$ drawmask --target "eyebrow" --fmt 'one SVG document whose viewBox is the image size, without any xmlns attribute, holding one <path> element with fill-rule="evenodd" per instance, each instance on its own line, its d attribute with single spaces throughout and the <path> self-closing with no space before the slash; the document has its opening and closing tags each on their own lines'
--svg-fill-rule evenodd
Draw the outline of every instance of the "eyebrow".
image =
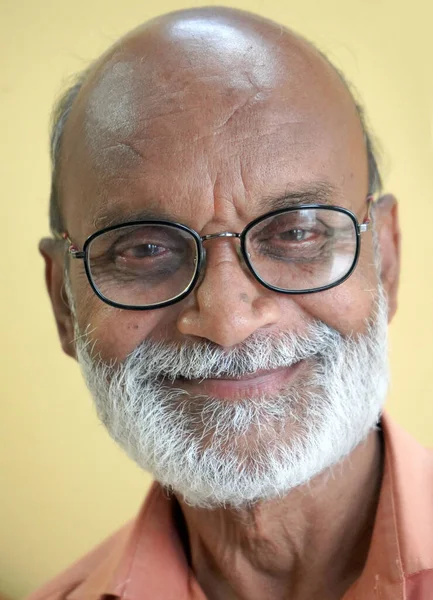
<svg viewBox="0 0 433 600">
<path fill-rule="evenodd" d="M 141 208 L 138 210 L 128 213 L 124 206 L 117 204 L 109 208 L 100 209 L 95 215 L 92 220 L 93 226 L 97 229 L 104 228 L 119 224 L 125 224 L 136 221 L 155 220 L 173 220 L 173 215 L 171 215 L 155 203 L 147 203 L 146 207 Z"/>
<path fill-rule="evenodd" d="M 292 185 L 287 187 L 286 191 L 282 194 L 267 196 L 251 204 L 259 215 L 276 210 L 307 204 L 330 204 L 335 201 L 336 191 L 335 187 L 328 182 L 322 181 L 312 183 L 304 184 L 294 189 Z M 128 214 L 124 207 L 119 203 L 109 208 L 107 207 L 99 209 L 92 220 L 92 224 L 95 230 L 108 227 L 112 225 L 123 224 L 136 221 L 154 220 L 177 221 L 178 219 L 166 211 L 156 202 L 147 202 L 146 207 Z"/>
<path fill-rule="evenodd" d="M 265 213 L 276 210 L 307 204 L 334 204 L 336 195 L 336 189 L 331 183 L 322 181 L 306 184 L 295 189 L 291 186 L 281 195 L 273 196 L 271 195 L 260 200 L 257 205 L 261 211 Z"/>
</svg>

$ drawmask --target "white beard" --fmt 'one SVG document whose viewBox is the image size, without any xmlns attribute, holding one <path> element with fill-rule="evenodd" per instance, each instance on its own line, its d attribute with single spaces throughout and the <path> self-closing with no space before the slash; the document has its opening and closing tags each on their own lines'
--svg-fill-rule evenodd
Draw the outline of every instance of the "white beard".
<svg viewBox="0 0 433 600">
<path fill-rule="evenodd" d="M 387 336 L 387 307 L 383 291 L 379 287 L 378 299 L 365 334 L 345 337 L 321 322 L 316 322 L 301 336 L 283 333 L 254 335 L 234 349 L 224 349 L 212 343 L 189 341 L 178 345 L 145 339 L 121 364 L 114 365 L 92 357 L 90 350 L 92 339 L 76 329 L 76 346 L 79 363 L 99 416 L 112 437 L 140 467 L 148 471 L 163 485 L 182 495 L 185 501 L 191 505 L 211 508 L 221 506 L 239 507 L 286 494 L 340 461 L 365 439 L 378 423 L 388 389 Z M 222 376 L 239 376 L 259 370 L 289 366 L 303 359 L 307 360 L 305 375 L 298 376 L 277 395 L 264 395 L 228 401 L 206 396 L 193 396 L 166 383 L 181 377 L 197 379 Z"/>
</svg>

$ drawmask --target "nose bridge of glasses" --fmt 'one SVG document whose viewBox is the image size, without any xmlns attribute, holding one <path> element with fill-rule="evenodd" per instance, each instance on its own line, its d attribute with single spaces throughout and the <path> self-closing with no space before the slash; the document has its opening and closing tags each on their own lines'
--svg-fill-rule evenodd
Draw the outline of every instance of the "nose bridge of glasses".
<svg viewBox="0 0 433 600">
<path fill-rule="evenodd" d="M 238 238 L 242 237 L 240 233 L 225 231 L 227 232 L 222 232 L 213 234 L 209 234 L 204 236 L 201 236 L 201 240 L 202 242 L 207 241 L 212 239 L 223 238 Z"/>
<path fill-rule="evenodd" d="M 225 231 L 227 232 L 222 232 L 200 236 L 202 242 L 208 241 L 214 239 L 224 239 L 230 238 L 237 239 L 241 239 L 242 234 L 238 232 L 233 232 Z M 202 245 L 202 250 L 200 262 L 198 267 L 200 274 L 198 281 L 200 283 L 202 282 L 204 277 L 206 268 L 207 260 L 207 255 L 206 248 Z M 236 252 L 242 264 L 243 263 L 242 256 L 242 251 L 240 245 L 239 245 Z"/>
<path fill-rule="evenodd" d="M 230 238 L 237 239 L 241 239 L 242 234 L 237 232 L 233 232 L 225 231 L 227 232 L 222 232 L 201 236 L 200 238 L 202 242 L 208 241 L 214 239 L 225 239 Z M 203 267 L 206 262 L 206 248 L 202 245 L 202 252 L 201 267 Z M 242 251 L 240 245 L 237 250 L 237 254 L 242 261 Z"/>
</svg>

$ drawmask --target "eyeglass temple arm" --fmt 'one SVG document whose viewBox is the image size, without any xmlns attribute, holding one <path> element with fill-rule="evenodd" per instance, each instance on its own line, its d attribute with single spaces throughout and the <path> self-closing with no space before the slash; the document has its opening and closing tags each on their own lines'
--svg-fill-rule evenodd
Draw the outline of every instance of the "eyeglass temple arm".
<svg viewBox="0 0 433 600">
<path fill-rule="evenodd" d="M 367 215 L 363 222 L 362 223 L 358 225 L 358 229 L 359 233 L 367 232 L 370 228 L 372 220 L 371 217 L 371 208 L 373 204 L 374 200 L 374 196 L 370 195 L 366 197 L 367 205 Z"/>
<path fill-rule="evenodd" d="M 85 255 L 83 251 L 81 251 L 74 245 L 67 232 L 60 233 L 56 231 L 53 232 L 55 238 L 59 240 L 64 240 L 69 244 L 68 249 L 68 254 L 73 258 L 78 259 L 82 259 Z"/>
</svg>

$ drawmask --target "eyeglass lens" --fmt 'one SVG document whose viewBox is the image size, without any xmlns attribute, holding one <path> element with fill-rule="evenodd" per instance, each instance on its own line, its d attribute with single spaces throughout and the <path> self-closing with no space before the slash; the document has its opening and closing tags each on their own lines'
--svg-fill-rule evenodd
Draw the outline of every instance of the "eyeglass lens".
<svg viewBox="0 0 433 600">
<path fill-rule="evenodd" d="M 348 214 L 334 210 L 310 208 L 279 214 L 260 221 L 248 233 L 246 240 L 246 249 L 252 267 L 258 276 L 269 285 L 283 290 L 298 291 L 308 291 L 333 284 L 345 277 L 352 267 L 356 255 L 357 243 L 356 225 Z"/>
<path fill-rule="evenodd" d="M 164 225 L 145 224 L 123 227 L 103 233 L 92 241 L 88 249 L 88 266 L 95 287 L 107 299 L 115 303 L 132 306 L 149 306 L 174 299 L 189 287 L 196 273 L 197 244 L 195 239 L 188 231 Z"/>
<path fill-rule="evenodd" d="M 248 230 L 245 239 L 245 248 L 251 268 L 264 283 L 284 291 L 309 291 L 336 283 L 346 276 L 352 267 L 356 256 L 357 242 L 356 225 L 347 213 L 321 208 L 307 208 L 282 213 L 263 219 Z M 150 306 L 176 299 L 191 286 L 196 273 L 198 256 L 197 241 L 191 233 L 178 227 L 162 224 L 142 224 L 121 227 L 100 234 L 91 241 L 87 250 L 88 269 L 94 286 L 103 297 L 115 303 L 127 306 Z"/>
</svg>

